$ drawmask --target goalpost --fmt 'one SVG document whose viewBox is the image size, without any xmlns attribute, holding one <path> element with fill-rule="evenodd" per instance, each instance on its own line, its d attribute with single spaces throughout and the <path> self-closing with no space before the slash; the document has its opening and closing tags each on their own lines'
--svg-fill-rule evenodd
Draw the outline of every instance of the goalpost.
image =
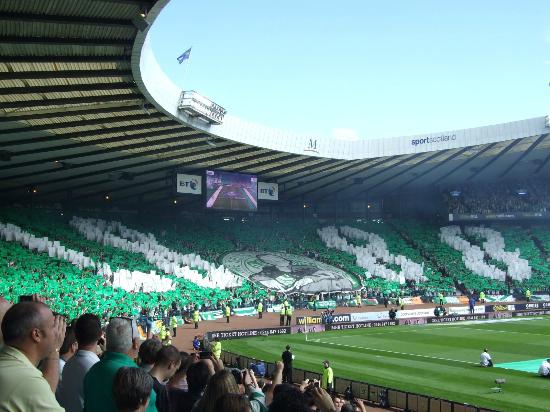
<svg viewBox="0 0 550 412">
<path fill-rule="evenodd" d="M 308 342 L 308 329 L 307 316 L 304 316 L 304 327 L 305 341 Z"/>
</svg>

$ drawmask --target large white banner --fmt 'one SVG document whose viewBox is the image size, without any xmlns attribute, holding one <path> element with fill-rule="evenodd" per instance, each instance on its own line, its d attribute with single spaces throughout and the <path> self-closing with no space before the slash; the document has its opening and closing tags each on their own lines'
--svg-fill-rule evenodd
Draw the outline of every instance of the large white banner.
<svg viewBox="0 0 550 412">
<path fill-rule="evenodd" d="M 177 193 L 188 194 L 200 195 L 202 192 L 202 176 L 195 175 L 179 174 L 178 172 L 176 181 L 177 189 Z"/>
<path fill-rule="evenodd" d="M 461 306 L 459 307 L 449 307 L 448 310 L 448 314 L 457 315 L 466 315 L 470 314 L 470 311 L 469 306 Z M 480 314 L 485 313 L 485 305 L 477 305 L 475 306 L 474 307 L 474 313 L 476 314 Z"/>
<path fill-rule="evenodd" d="M 380 320 L 389 319 L 389 315 L 387 310 L 382 312 L 368 312 L 352 313 L 350 314 L 351 318 L 351 322 L 362 322 Z"/>
<path fill-rule="evenodd" d="M 278 200 L 278 192 L 279 194 L 278 184 L 276 183 L 258 182 L 258 200 Z"/>
</svg>

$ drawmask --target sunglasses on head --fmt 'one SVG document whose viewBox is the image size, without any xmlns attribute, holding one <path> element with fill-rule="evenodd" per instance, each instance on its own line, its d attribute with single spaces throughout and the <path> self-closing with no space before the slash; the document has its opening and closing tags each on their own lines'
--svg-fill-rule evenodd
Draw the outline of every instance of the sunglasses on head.
<svg viewBox="0 0 550 412">
<path fill-rule="evenodd" d="M 132 335 L 132 339 L 137 338 L 140 336 L 137 329 L 137 325 L 135 328 L 135 319 L 130 317 L 119 316 L 117 317 L 111 317 L 109 321 L 110 322 L 114 319 L 121 319 L 129 321 L 131 327 Z"/>
</svg>

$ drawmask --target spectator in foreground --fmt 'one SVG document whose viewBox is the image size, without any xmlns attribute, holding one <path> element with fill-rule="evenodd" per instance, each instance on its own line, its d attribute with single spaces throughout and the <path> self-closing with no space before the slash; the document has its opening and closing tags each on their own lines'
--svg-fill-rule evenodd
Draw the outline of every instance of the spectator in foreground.
<svg viewBox="0 0 550 412">
<path fill-rule="evenodd" d="M 486 347 L 482 353 L 481 352 L 480 359 L 480 366 L 485 367 L 493 367 L 493 364 L 491 356 L 488 352 L 488 350 Z"/>
<path fill-rule="evenodd" d="M 106 332 L 106 351 L 102 359 L 91 368 L 85 377 L 84 382 L 84 398 L 85 410 L 88 412 L 102 412 L 115 410 L 115 403 L 113 393 L 113 386 L 114 378 L 118 370 L 122 367 L 137 367 L 133 360 L 137 356 L 140 340 L 137 327 L 135 320 L 127 318 L 112 318 L 107 327 Z M 151 390 L 150 401 L 146 410 L 150 412 L 156 412 L 156 394 Z"/>
<path fill-rule="evenodd" d="M 158 351 L 154 366 L 151 370 L 150 373 L 153 379 L 153 388 L 156 394 L 156 407 L 158 412 L 169 412 L 169 404 L 168 391 L 165 382 L 172 378 L 181 365 L 181 357 L 179 352 L 176 347 L 170 345 L 168 346 L 164 346 Z"/>
<path fill-rule="evenodd" d="M 154 365 L 156 357 L 159 351 L 163 346 L 159 339 L 148 339 L 143 342 L 139 348 L 138 356 L 139 366 L 148 372 L 150 372 Z"/>
<path fill-rule="evenodd" d="M 236 394 L 240 394 L 239 386 L 236 382 L 230 370 L 222 369 L 212 376 L 202 397 L 192 409 L 193 412 L 217 412 L 216 405 L 217 401 L 224 395 L 229 393 Z M 251 404 L 252 412 L 266 411 L 265 398 L 264 393 L 257 387 L 257 383 L 253 374 L 248 369 L 243 372 L 243 381 L 245 389 Z"/>
<path fill-rule="evenodd" d="M 210 378 L 210 377 L 214 375 L 214 366 L 210 360 L 205 359 L 190 365 L 187 371 L 187 377 L 188 391 L 183 391 L 179 389 L 175 389 L 171 388 L 169 393 L 170 397 L 170 408 L 172 412 L 190 412 L 195 404 L 202 396 Z"/>
<path fill-rule="evenodd" d="M 8 309 L 11 307 L 11 302 L 10 302 L 4 298 L 5 297 L 0 296 L 0 325 L 1 323 L 3 318 Z M 1 330 L 0 333 L 0 350 L 3 346 L 3 338 Z"/>
<path fill-rule="evenodd" d="M 187 371 L 190 366 L 197 361 L 197 357 L 195 353 L 190 354 L 182 351 L 180 354 L 180 366 L 174 375 L 170 380 L 167 385 L 169 390 L 174 389 L 179 389 L 184 391 L 188 391 L 187 376 Z"/>
<path fill-rule="evenodd" d="M 117 412 L 138 412 L 146 411 L 150 400 L 150 396 L 153 385 L 153 380 L 146 371 L 140 368 L 132 367 L 122 367 L 116 372 L 113 382 L 113 395 Z"/>
<path fill-rule="evenodd" d="M 58 387 L 59 389 L 59 385 L 62 381 L 62 376 L 63 370 L 66 364 L 75 354 L 77 352 L 78 346 L 73 328 L 69 326 L 66 330 L 65 338 L 59 352 L 60 353 L 59 366 L 59 375 L 60 375 Z"/>
<path fill-rule="evenodd" d="M 215 408 L 216 411 L 233 412 L 252 412 L 251 405 L 246 395 L 240 394 L 231 393 L 227 393 L 219 398 L 216 403 Z"/>
<path fill-rule="evenodd" d="M 57 398 L 60 404 L 68 412 L 79 412 L 83 410 L 84 404 L 84 392 L 83 385 L 85 376 L 89 370 L 95 363 L 99 362 L 99 358 L 96 353 L 98 343 L 102 338 L 101 322 L 97 316 L 92 314 L 84 314 L 77 319 L 74 328 L 74 333 L 78 346 L 78 350 L 74 356 L 66 363 L 63 372 L 63 379 L 58 388 L 57 394 Z"/>
<path fill-rule="evenodd" d="M 0 404 L 3 410 L 12 411 L 63 411 L 55 398 L 54 393 L 59 377 L 59 349 L 63 343 L 66 325 L 63 317 L 54 315 L 48 306 L 40 302 L 30 301 L 16 304 L 7 310 L 1 324 L 1 328 L 5 345 L 0 352 Z M 37 369 L 38 362 L 42 362 L 43 372 Z"/>
</svg>

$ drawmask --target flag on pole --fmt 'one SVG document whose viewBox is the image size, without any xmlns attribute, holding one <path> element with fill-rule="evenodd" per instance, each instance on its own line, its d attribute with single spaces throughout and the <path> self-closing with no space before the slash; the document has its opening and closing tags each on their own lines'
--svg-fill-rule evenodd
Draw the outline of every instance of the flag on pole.
<svg viewBox="0 0 550 412">
<path fill-rule="evenodd" d="M 182 64 L 184 61 L 189 59 L 191 51 L 191 48 L 190 48 L 187 50 L 182 54 L 178 57 L 177 58 L 179 64 Z"/>
</svg>

